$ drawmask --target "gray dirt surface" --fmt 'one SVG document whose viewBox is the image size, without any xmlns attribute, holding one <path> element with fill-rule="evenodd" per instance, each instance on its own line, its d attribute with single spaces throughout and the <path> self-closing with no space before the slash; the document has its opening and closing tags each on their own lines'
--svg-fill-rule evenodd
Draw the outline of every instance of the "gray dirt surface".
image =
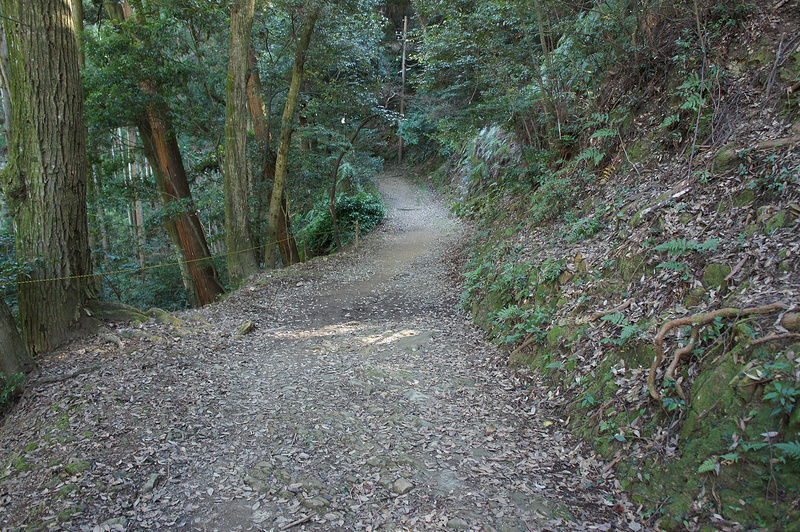
<svg viewBox="0 0 800 532">
<path fill-rule="evenodd" d="M 469 231 L 454 221 L 436 198 L 392 172 L 377 179 L 390 213 L 382 226 L 354 249 L 270 274 L 262 274 L 218 304 L 178 315 L 174 323 L 113 324 L 101 335 L 76 341 L 42 362 L 43 375 L 57 375 L 87 367 L 92 371 L 30 390 L 0 428 L 0 527 L 4 530 L 131 530 L 266 531 L 435 530 L 511 531 L 643 530 L 635 509 L 619 490 L 613 471 L 597 459 L 588 445 L 572 438 L 555 408 L 558 398 L 546 395 L 533 376 L 518 376 L 505 367 L 503 354 L 487 343 L 459 308 L 458 268 Z M 236 334 L 249 321 L 256 327 L 248 334 Z"/>
</svg>

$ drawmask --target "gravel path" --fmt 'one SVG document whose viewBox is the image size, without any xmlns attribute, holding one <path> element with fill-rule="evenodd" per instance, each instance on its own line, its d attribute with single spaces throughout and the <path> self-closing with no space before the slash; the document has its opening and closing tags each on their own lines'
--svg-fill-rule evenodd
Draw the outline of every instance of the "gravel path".
<svg viewBox="0 0 800 532">
<path fill-rule="evenodd" d="M 502 358 L 456 310 L 459 292 L 455 270 L 466 235 L 437 201 L 397 176 L 386 174 L 377 183 L 390 208 L 386 222 L 356 249 L 258 278 L 217 305 L 179 316 L 179 321 L 109 329 L 103 336 L 79 341 L 43 364 L 45 373 L 60 374 L 78 366 L 99 369 L 31 391 L 0 429 L 0 525 L 3 531 L 22 526 L 51 530 L 347 531 L 354 530 L 472 530 L 483 531 L 580 530 L 639 530 L 629 503 L 618 492 L 613 474 L 595 459 L 589 447 L 571 438 L 534 380 L 517 378 L 504 367 Z M 250 321 L 256 328 L 247 334 L 237 334 L 237 328 Z"/>
</svg>

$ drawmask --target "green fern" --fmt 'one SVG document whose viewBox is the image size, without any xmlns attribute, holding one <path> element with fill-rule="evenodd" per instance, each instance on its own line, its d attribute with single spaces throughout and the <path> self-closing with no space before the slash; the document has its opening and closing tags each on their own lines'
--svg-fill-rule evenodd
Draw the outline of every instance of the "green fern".
<svg viewBox="0 0 800 532">
<path fill-rule="evenodd" d="M 720 241 L 719 239 L 711 239 L 703 243 L 699 243 L 695 240 L 679 239 L 674 239 L 656 246 L 653 248 L 657 251 L 666 251 L 671 254 L 679 256 L 685 255 L 689 253 L 711 250 L 716 250 Z"/>
<path fill-rule="evenodd" d="M 782 451 L 783 454 L 795 460 L 800 461 L 800 441 L 794 440 L 796 441 L 775 444 L 775 447 Z"/>
<path fill-rule="evenodd" d="M 620 344 L 624 344 L 628 339 L 633 338 L 638 336 L 640 331 L 639 327 L 635 325 L 625 325 L 622 329 L 620 333 L 620 338 L 619 340 Z"/>
<path fill-rule="evenodd" d="M 718 473 L 719 464 L 716 457 L 712 457 L 705 460 L 698 468 L 698 473 L 703 473 L 713 471 L 716 473 Z"/>
<path fill-rule="evenodd" d="M 601 320 L 610 322 L 618 327 L 628 326 L 627 318 L 622 314 L 618 312 L 613 312 L 602 317 Z"/>
</svg>

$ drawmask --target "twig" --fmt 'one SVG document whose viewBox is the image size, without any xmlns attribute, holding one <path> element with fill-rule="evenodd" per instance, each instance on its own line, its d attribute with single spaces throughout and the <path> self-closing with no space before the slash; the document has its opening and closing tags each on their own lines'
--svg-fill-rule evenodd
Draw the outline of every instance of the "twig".
<svg viewBox="0 0 800 532">
<path fill-rule="evenodd" d="M 631 300 L 627 300 L 626 302 L 616 307 L 609 310 L 601 311 L 596 312 L 589 317 L 588 322 L 591 322 L 610 314 L 621 311 L 627 308 L 631 304 Z"/>
<path fill-rule="evenodd" d="M 620 133 L 618 129 L 617 131 L 618 137 L 619 137 L 622 149 L 625 156 L 630 165 L 631 165 L 637 174 L 637 175 L 640 179 L 642 178 L 641 174 L 636 166 L 631 160 L 629 156 L 625 147 L 625 145 Z"/>
<path fill-rule="evenodd" d="M 92 366 L 79 369 L 72 372 L 60 375 L 44 377 L 36 380 L 30 383 L 29 388 L 30 389 L 46 384 L 61 382 L 75 377 L 84 374 L 94 371 L 100 368 L 101 364 L 96 364 Z"/>
<path fill-rule="evenodd" d="M 767 85 L 766 90 L 766 95 L 765 99 L 769 100 L 771 91 L 774 84 L 775 79 L 778 66 L 780 61 L 783 54 L 783 47 L 785 36 L 785 34 L 781 36 L 779 44 L 778 50 L 776 54 L 776 58 L 769 76 Z"/>
<path fill-rule="evenodd" d="M 520 345 L 511 352 L 510 356 L 513 356 L 532 343 L 536 340 L 533 332 L 532 331 Z"/>
<path fill-rule="evenodd" d="M 306 516 L 296 520 L 286 525 L 279 530 L 285 531 L 290 529 L 301 524 L 303 524 L 311 520 L 316 514 L 313 513 Z"/>
<path fill-rule="evenodd" d="M 695 328 L 708 324 L 718 317 L 722 318 L 735 317 L 753 314 L 766 314 L 789 308 L 783 303 L 774 303 L 767 305 L 742 309 L 732 308 L 723 308 L 710 312 L 698 314 L 672 320 L 664 324 L 659 330 L 654 340 L 654 344 L 656 353 L 648 376 L 648 383 L 647 387 L 651 397 L 657 401 L 661 401 L 661 396 L 655 388 L 655 378 L 657 369 L 663 359 L 663 342 L 667 333 L 674 328 L 684 326 L 691 326 Z"/>
<path fill-rule="evenodd" d="M 726 282 L 733 278 L 741 269 L 749 258 L 749 255 L 746 255 L 732 270 L 724 279 Z"/>
</svg>

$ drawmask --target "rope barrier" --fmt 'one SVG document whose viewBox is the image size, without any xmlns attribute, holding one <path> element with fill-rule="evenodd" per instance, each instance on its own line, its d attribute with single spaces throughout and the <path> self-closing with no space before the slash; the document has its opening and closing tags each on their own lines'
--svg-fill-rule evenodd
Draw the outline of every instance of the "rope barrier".
<svg viewBox="0 0 800 532">
<path fill-rule="evenodd" d="M 184 261 L 178 261 L 147 266 L 86 274 L 41 279 L 21 280 L 5 282 L 1 284 L 9 284 L 20 285 L 88 278 L 113 275 L 117 275 L 127 273 L 136 273 L 174 266 L 177 266 L 221 258 L 241 253 L 262 249 L 268 246 L 274 246 L 282 243 L 289 242 L 292 238 L 285 238 L 274 242 L 260 245 L 249 248 L 201 258 Z M 321 235 L 332 235 L 334 231 L 315 233 Z M 305 237 L 303 241 L 305 244 Z"/>
</svg>

